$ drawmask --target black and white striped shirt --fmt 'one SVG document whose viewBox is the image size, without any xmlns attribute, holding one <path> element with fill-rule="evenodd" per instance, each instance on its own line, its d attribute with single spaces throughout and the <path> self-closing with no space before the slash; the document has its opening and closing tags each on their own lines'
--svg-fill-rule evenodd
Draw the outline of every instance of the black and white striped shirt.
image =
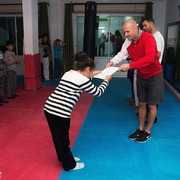
<svg viewBox="0 0 180 180">
<path fill-rule="evenodd" d="M 108 84 L 108 81 L 104 80 L 101 85 L 97 87 L 92 83 L 90 79 L 85 76 L 74 70 L 69 70 L 71 71 L 66 72 L 61 79 L 59 84 L 56 88 L 54 92 L 49 96 L 45 104 L 44 109 L 46 111 L 51 114 L 65 118 L 70 118 L 73 108 L 77 102 L 82 92 L 85 91 L 95 96 L 101 96 L 101 95 L 105 90 Z"/>
</svg>

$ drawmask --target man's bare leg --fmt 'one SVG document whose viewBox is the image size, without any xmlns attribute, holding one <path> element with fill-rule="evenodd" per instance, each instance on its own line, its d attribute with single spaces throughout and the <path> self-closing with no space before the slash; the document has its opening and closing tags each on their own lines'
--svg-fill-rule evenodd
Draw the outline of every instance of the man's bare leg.
<svg viewBox="0 0 180 180">
<path fill-rule="evenodd" d="M 149 110 L 148 117 L 147 126 L 145 131 L 149 133 L 150 133 L 152 127 L 154 123 L 157 113 L 157 106 L 155 105 L 151 105 L 150 107 L 149 105 Z"/>
<path fill-rule="evenodd" d="M 140 102 L 139 105 L 139 128 L 140 130 L 144 130 L 145 119 L 147 111 L 146 104 L 147 103 L 144 103 Z"/>
</svg>

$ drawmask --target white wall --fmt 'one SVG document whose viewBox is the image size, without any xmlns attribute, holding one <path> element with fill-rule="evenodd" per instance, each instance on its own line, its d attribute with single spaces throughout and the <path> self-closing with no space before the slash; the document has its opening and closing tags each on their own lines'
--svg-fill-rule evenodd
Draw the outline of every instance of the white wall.
<svg viewBox="0 0 180 180">
<path fill-rule="evenodd" d="M 165 37 L 166 31 L 165 32 L 166 23 L 165 25 L 166 21 L 166 0 L 162 0 L 160 1 L 161 0 L 155 2 L 154 0 L 153 9 L 153 18 L 155 21 L 156 28 L 161 32 L 164 37 Z"/>
<path fill-rule="evenodd" d="M 51 41 L 53 41 L 58 38 L 63 40 L 64 30 L 64 2 L 57 0 L 50 0 L 49 13 L 50 32 L 51 36 Z"/>
<path fill-rule="evenodd" d="M 64 33 L 64 11 L 65 3 L 69 3 L 72 1 L 66 0 L 49 0 L 50 4 L 50 24 L 51 42 L 53 43 L 52 41 L 57 38 L 63 39 Z M 165 33 L 165 28 L 166 0 L 152 0 L 153 4 L 153 17 L 155 21 L 157 29 L 164 35 Z M 149 0 L 133 0 L 135 1 L 129 0 L 95 0 L 96 3 L 140 3 L 149 2 Z M 96 65 L 96 69 L 103 69 L 109 60 L 108 58 L 103 58 L 103 59 L 98 57 L 98 58 L 95 59 Z M 74 0 L 73 3 L 83 3 L 87 2 L 87 0 Z M 126 77 L 126 73 L 117 73 L 113 76 L 121 76 Z M 76 29 L 74 24 L 74 29 L 73 33 L 74 37 L 74 41 L 76 41 Z"/>
<path fill-rule="evenodd" d="M 51 23 L 50 27 L 51 39 L 55 39 L 58 35 L 58 38 L 63 39 L 64 33 L 64 4 L 67 3 L 73 2 L 74 3 L 84 3 L 88 1 L 89 0 L 73 0 L 75 1 L 67 0 L 49 0 L 50 6 L 50 23 Z M 166 0 L 153 0 L 150 2 L 153 2 L 153 12 L 154 16 L 153 17 L 156 23 L 156 25 L 158 29 L 164 36 L 165 32 L 164 33 L 165 26 L 166 4 Z M 97 3 L 142 3 L 149 2 L 150 0 L 108 0 L 93 0 Z M 170 1 L 172 0 L 168 0 Z M 175 0 L 177 1 L 179 0 Z"/>
<path fill-rule="evenodd" d="M 180 21 L 179 11 L 178 9 L 178 5 L 180 5 L 180 0 L 167 0 L 166 15 L 166 24 L 175 22 Z"/>
<path fill-rule="evenodd" d="M 153 16 L 157 28 L 164 36 L 165 38 L 166 32 L 167 23 L 172 22 L 178 21 L 180 20 L 179 13 L 177 6 L 180 5 L 180 0 L 152 0 L 153 4 Z M 64 37 L 64 11 L 65 3 L 71 3 L 69 2 L 78 3 L 84 3 L 88 1 L 89 0 L 73 0 L 75 1 L 67 0 L 38 0 L 38 2 L 42 2 L 45 1 L 49 3 L 50 4 L 49 9 L 49 17 L 50 29 L 51 45 L 55 39 L 58 38 L 63 39 Z M 93 0 L 97 3 L 143 3 L 148 2 L 151 0 Z M 101 58 L 97 58 L 95 61 L 97 62 L 97 68 L 100 67 L 100 68 L 104 67 L 104 66 L 108 60 L 109 59 L 105 59 L 103 62 Z M 76 35 L 76 32 L 74 29 L 74 39 Z"/>
</svg>

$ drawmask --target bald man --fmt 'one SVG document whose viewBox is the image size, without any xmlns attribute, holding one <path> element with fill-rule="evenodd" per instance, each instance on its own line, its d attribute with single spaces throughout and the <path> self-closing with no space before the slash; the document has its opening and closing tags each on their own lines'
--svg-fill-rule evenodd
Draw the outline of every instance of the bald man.
<svg viewBox="0 0 180 180">
<path fill-rule="evenodd" d="M 156 104 L 157 104 L 163 100 L 164 84 L 161 64 L 159 62 L 158 53 L 156 43 L 154 37 L 150 33 L 144 32 L 140 30 L 137 24 L 134 20 L 131 19 L 124 22 L 123 26 L 123 30 L 124 34 L 127 39 L 123 45 L 121 51 L 106 65 L 107 67 L 116 65 L 117 64 L 130 55 L 132 62 L 120 65 L 119 70 L 122 71 L 127 71 L 130 69 L 137 69 L 137 91 L 139 102 L 139 109 L 138 107 L 139 115 L 139 127 L 134 133 L 129 136 L 129 139 L 134 140 L 141 143 L 145 142 L 151 138 L 151 129 L 153 125 L 157 112 Z M 149 110 L 148 123 L 145 129 L 145 120 L 147 111 L 146 104 L 148 104 Z"/>
</svg>

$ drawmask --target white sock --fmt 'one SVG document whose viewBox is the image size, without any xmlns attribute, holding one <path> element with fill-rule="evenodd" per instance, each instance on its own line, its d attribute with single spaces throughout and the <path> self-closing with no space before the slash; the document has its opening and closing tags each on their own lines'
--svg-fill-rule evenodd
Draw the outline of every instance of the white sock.
<svg viewBox="0 0 180 180">
<path fill-rule="evenodd" d="M 81 158 L 76 157 L 74 157 L 74 158 L 76 162 L 81 160 L 79 159 Z"/>
</svg>

